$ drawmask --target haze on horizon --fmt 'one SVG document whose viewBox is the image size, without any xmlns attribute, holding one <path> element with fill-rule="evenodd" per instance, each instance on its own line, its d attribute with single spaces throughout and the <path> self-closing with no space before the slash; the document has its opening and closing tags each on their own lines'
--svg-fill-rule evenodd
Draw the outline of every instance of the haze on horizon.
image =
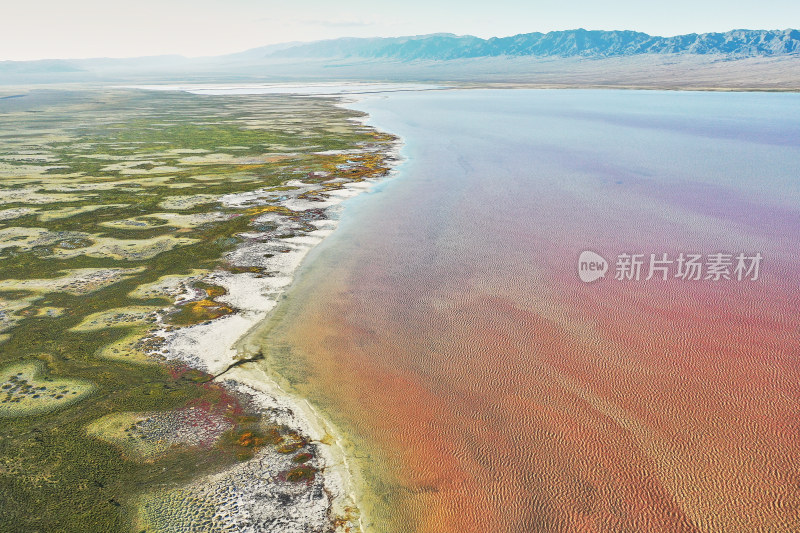
<svg viewBox="0 0 800 533">
<path fill-rule="evenodd" d="M 558 2 L 551 0 L 439 1 L 409 0 L 400 7 L 396 3 L 355 0 L 333 3 L 320 0 L 302 0 L 289 5 L 284 2 L 249 0 L 143 0 L 136 2 L 110 2 L 106 0 L 43 0 L 39 2 L 15 2 L 3 7 L 4 15 L 0 21 L 0 60 L 27 60 L 53 58 L 128 57 L 169 54 L 192 56 L 221 55 L 270 44 L 347 37 L 384 37 L 445 32 L 488 37 L 571 29 L 634 30 L 662 36 L 746 29 L 780 29 L 800 27 L 800 4 L 794 0 L 765 0 L 757 3 L 740 0 L 675 1 L 644 6 L 639 1 L 621 0 L 607 3 L 585 0 Z"/>
</svg>

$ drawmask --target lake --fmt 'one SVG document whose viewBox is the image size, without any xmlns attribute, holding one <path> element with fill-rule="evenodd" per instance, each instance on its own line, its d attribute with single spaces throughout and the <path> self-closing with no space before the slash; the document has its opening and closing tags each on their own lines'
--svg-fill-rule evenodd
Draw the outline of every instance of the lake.
<svg viewBox="0 0 800 533">
<path fill-rule="evenodd" d="M 396 176 L 346 204 L 338 230 L 311 253 L 271 323 L 264 341 L 270 367 L 342 429 L 362 482 L 365 523 L 374 531 L 470 532 L 475 531 L 800 531 L 800 266 L 800 94 L 578 90 L 502 90 L 496 89 L 393 93 L 371 97 L 352 105 L 369 113 L 371 125 L 403 137 L 405 160 Z M 578 276 L 578 257 L 587 250 L 605 260 L 605 276 L 587 283 Z"/>
</svg>

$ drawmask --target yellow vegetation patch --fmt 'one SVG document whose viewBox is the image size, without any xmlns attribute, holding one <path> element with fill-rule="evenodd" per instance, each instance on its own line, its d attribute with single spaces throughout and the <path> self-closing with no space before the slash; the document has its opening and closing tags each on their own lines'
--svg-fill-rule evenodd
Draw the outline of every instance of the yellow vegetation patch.
<svg viewBox="0 0 800 533">
<path fill-rule="evenodd" d="M 145 177 L 141 176 L 110 180 L 106 179 L 82 177 L 82 179 L 78 180 L 74 178 L 65 180 L 70 175 L 63 175 L 55 177 L 61 179 L 51 179 L 42 184 L 43 191 L 74 192 L 118 190 L 131 191 L 140 191 L 142 187 L 158 187 L 167 185 L 175 176 L 163 176 Z"/>
<path fill-rule="evenodd" d="M 147 239 L 126 240 L 103 237 L 92 237 L 94 243 L 89 246 L 83 248 L 69 249 L 61 248 L 54 250 L 54 255 L 61 258 L 68 258 L 83 255 L 91 257 L 136 260 L 150 259 L 164 252 L 179 246 L 197 243 L 197 239 L 167 235 L 162 235 Z"/>
<path fill-rule="evenodd" d="M 191 154 L 198 154 L 209 153 L 209 150 L 203 149 L 193 149 L 183 148 L 181 149 L 173 149 L 167 150 L 163 153 L 172 155 Z"/>
<path fill-rule="evenodd" d="M 24 318 L 19 312 L 29 308 L 38 297 L 30 296 L 29 297 L 17 299 L 6 299 L 0 298 L 0 332 L 6 331 L 12 328 L 18 322 Z"/>
<path fill-rule="evenodd" d="M 102 222 L 100 226 L 116 229 L 133 230 L 148 230 L 162 226 L 166 226 L 164 222 L 147 217 L 142 216 L 142 217 Z"/>
<path fill-rule="evenodd" d="M 106 287 L 112 284 L 144 271 L 145 267 L 135 268 L 92 268 L 65 270 L 63 276 L 55 278 L 18 280 L 14 279 L 0 280 L 0 291 L 12 291 L 23 290 L 38 294 L 45 294 L 51 292 L 62 292 L 78 296 L 88 294 Z"/>
<path fill-rule="evenodd" d="M 194 491 L 183 489 L 172 489 L 159 491 L 143 496 L 139 502 L 137 515 L 134 520 L 135 530 L 150 533 L 166 533 L 176 531 L 211 533 L 222 533 L 231 530 L 229 526 L 223 522 L 223 517 L 218 514 L 218 504 L 200 496 Z"/>
<path fill-rule="evenodd" d="M 286 216 L 290 216 L 297 213 L 284 206 L 276 205 L 269 205 L 267 206 L 261 206 L 249 208 L 245 210 L 245 214 L 249 216 L 259 215 L 266 213 L 277 213 Z"/>
<path fill-rule="evenodd" d="M 49 170 L 56 167 L 33 165 L 23 165 L 0 162 L 0 177 L 14 177 L 23 175 L 26 176 L 40 176 L 44 174 Z"/>
<path fill-rule="evenodd" d="M 229 215 L 219 212 L 213 212 L 209 213 L 182 214 L 178 213 L 156 213 L 145 216 L 122 220 L 105 222 L 100 224 L 102 226 L 123 229 L 136 229 L 147 230 L 154 227 L 167 226 L 178 228 L 194 228 L 202 225 L 208 223 L 216 222 L 228 219 Z"/>
<path fill-rule="evenodd" d="M 10 227 L 0 229 L 0 251 L 9 248 L 18 247 L 22 250 L 29 250 L 37 246 L 53 248 L 51 257 L 70 258 L 85 255 L 91 257 L 136 260 L 150 259 L 161 253 L 182 245 L 192 244 L 199 241 L 195 239 L 170 235 L 162 235 L 146 239 L 126 240 L 95 236 L 80 232 L 53 232 L 42 228 Z"/>
<path fill-rule="evenodd" d="M 70 330 L 80 332 L 96 331 L 108 328 L 117 327 L 126 327 L 146 324 L 153 321 L 154 316 L 154 312 L 161 308 L 152 306 L 128 306 L 99 312 L 89 315 L 79 324 Z"/>
<path fill-rule="evenodd" d="M 156 360 L 148 356 L 148 348 L 159 340 L 152 337 L 153 329 L 145 327 L 137 327 L 130 334 L 115 342 L 107 345 L 98 350 L 97 357 L 105 359 L 123 361 L 136 364 L 154 364 Z"/>
<path fill-rule="evenodd" d="M 191 156 L 185 157 L 180 160 L 180 164 L 189 165 L 218 164 L 242 165 L 246 166 L 259 165 L 278 162 L 290 158 L 285 154 L 263 154 L 259 156 L 241 156 L 222 153 L 214 153 L 201 156 Z"/>
<path fill-rule="evenodd" d="M 219 212 L 212 212 L 208 213 L 185 214 L 171 213 L 155 213 L 150 216 L 164 220 L 167 225 L 178 228 L 193 228 L 208 223 L 216 222 L 228 219 L 230 215 Z"/>
<path fill-rule="evenodd" d="M 61 316 L 65 312 L 65 308 L 61 307 L 55 307 L 48 306 L 37 309 L 35 316 L 41 318 L 53 318 Z"/>
<path fill-rule="evenodd" d="M 196 324 L 210 320 L 216 319 L 229 314 L 233 313 L 233 309 L 226 305 L 216 302 L 210 298 L 206 298 L 195 302 L 189 302 L 180 307 L 179 311 L 169 317 L 169 320 L 172 324 L 184 326 Z"/>
<path fill-rule="evenodd" d="M 0 190 L 0 204 L 16 203 L 35 204 L 44 204 L 62 202 L 73 202 L 85 200 L 86 195 L 40 193 L 38 188 L 6 189 Z"/>
<path fill-rule="evenodd" d="M 172 210 L 178 210 L 191 209 L 197 206 L 218 201 L 219 197 L 215 195 L 205 194 L 195 194 L 197 195 L 175 196 L 167 196 L 159 205 L 161 208 Z"/>
<path fill-rule="evenodd" d="M 24 250 L 29 249 L 37 245 L 45 245 L 52 244 L 58 241 L 58 235 L 55 233 L 43 228 L 12 227 L 0 229 L 0 251 L 7 248 L 18 247 Z"/>
<path fill-rule="evenodd" d="M 119 172 L 124 175 L 141 175 L 156 174 L 173 173 L 182 170 L 173 166 L 159 165 L 157 161 L 145 160 L 133 160 L 131 161 L 123 161 L 105 166 L 101 170 L 104 172 Z"/>
<path fill-rule="evenodd" d="M 0 210 L 0 221 L 8 220 L 17 218 L 31 214 L 36 212 L 38 210 L 30 208 L 24 207 L 22 208 L 12 208 L 8 209 Z"/>
<path fill-rule="evenodd" d="M 95 437 L 120 447 L 127 455 L 143 459 L 152 458 L 162 454 L 173 446 L 170 442 L 163 440 L 147 439 L 136 430 L 138 424 L 148 419 L 147 413 L 127 412 L 109 414 L 91 423 L 87 428 L 87 433 L 91 436 Z"/>
<path fill-rule="evenodd" d="M 213 175 L 198 175 L 192 176 L 193 180 L 215 184 L 238 182 L 245 182 L 258 181 L 262 179 L 258 176 L 244 173 L 225 173 L 227 174 Z"/>
<path fill-rule="evenodd" d="M 40 377 L 43 366 L 38 360 L 11 365 L 0 370 L 0 417 L 10 417 L 30 415 L 49 411 L 63 407 L 84 398 L 93 392 L 96 386 L 86 380 Z"/>
<path fill-rule="evenodd" d="M 326 131 L 330 133 L 339 134 L 346 134 L 350 133 L 350 129 L 348 127 L 340 126 L 332 126 L 334 127 L 330 127 L 326 128 Z"/>
<path fill-rule="evenodd" d="M 43 222 L 71 217 L 77 215 L 105 208 L 120 208 L 127 207 L 129 204 L 109 204 L 107 205 L 89 205 L 77 207 L 67 207 L 43 212 L 36 217 Z"/>
<path fill-rule="evenodd" d="M 136 412 L 119 412 L 104 416 L 88 425 L 87 430 L 88 434 L 120 447 L 130 458 L 148 461 L 174 449 L 201 446 L 207 448 L 213 445 L 233 424 L 222 414 L 209 411 L 201 407 L 191 406 L 168 411 Z"/>
<path fill-rule="evenodd" d="M 133 298 L 143 299 L 158 298 L 166 298 L 177 295 L 188 284 L 197 281 L 210 273 L 210 270 L 194 269 L 186 275 L 171 275 L 163 276 L 153 282 L 141 285 L 132 291 L 129 296 Z"/>
</svg>

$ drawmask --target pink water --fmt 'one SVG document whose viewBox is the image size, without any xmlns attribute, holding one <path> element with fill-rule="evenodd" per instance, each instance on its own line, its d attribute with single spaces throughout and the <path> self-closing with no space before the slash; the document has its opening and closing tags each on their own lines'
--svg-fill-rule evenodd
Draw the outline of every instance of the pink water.
<svg viewBox="0 0 800 533">
<path fill-rule="evenodd" d="M 797 95 L 576 91 L 462 91 L 395 95 L 362 103 L 378 126 L 405 137 L 407 160 L 398 177 L 348 205 L 338 232 L 314 252 L 282 308 L 267 340 L 274 366 L 349 436 L 353 458 L 363 478 L 365 514 L 370 530 L 444 532 L 499 531 L 800 531 L 800 270 L 797 263 L 800 240 L 800 100 Z M 758 281 L 617 281 L 610 275 L 592 284 L 581 283 L 576 272 L 577 255 L 590 248 L 613 262 L 618 253 L 759 252 L 765 257 Z"/>
</svg>

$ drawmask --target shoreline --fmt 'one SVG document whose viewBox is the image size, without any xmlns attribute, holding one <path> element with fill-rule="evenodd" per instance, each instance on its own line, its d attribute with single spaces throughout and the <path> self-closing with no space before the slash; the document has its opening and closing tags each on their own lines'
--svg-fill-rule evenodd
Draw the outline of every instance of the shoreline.
<svg viewBox="0 0 800 533">
<path fill-rule="evenodd" d="M 226 195 L 221 198 L 222 207 L 240 209 L 270 206 L 301 213 L 311 210 L 322 215 L 320 219 L 307 221 L 306 228 L 285 239 L 272 235 L 292 225 L 291 218 L 273 208 L 256 217 L 249 225 L 277 224 L 278 229 L 271 232 L 250 231 L 239 235 L 246 241 L 222 258 L 232 266 L 244 269 L 257 267 L 269 277 L 251 272 L 212 271 L 201 280 L 222 287 L 228 292 L 217 300 L 235 310 L 232 314 L 204 323 L 186 327 L 158 329 L 154 335 L 165 339 L 161 348 L 152 353 L 169 361 L 175 361 L 212 375 L 212 380 L 229 390 L 249 398 L 264 416 L 297 432 L 314 445 L 319 459 L 318 476 L 327 498 L 322 504 L 305 502 L 306 507 L 268 509 L 257 496 L 259 491 L 266 491 L 276 472 L 270 472 L 265 456 L 275 452 L 260 451 L 251 459 L 222 471 L 196 479 L 183 489 L 210 500 L 225 523 L 238 528 L 256 525 L 259 516 L 284 514 L 284 531 L 303 531 L 307 525 L 332 525 L 336 531 L 364 531 L 364 511 L 359 505 L 358 489 L 350 460 L 343 444 L 344 436 L 305 399 L 285 390 L 258 361 L 261 355 L 257 343 L 260 326 L 267 323 L 312 250 L 336 230 L 345 202 L 396 176 L 403 160 L 399 153 L 404 141 L 395 137 L 388 146 L 362 147 L 344 152 L 356 154 L 379 154 L 389 170 L 382 176 L 351 181 L 343 177 L 313 185 L 290 179 L 284 187 L 297 187 L 278 196 L 268 188 Z M 333 105 L 353 110 L 349 105 L 361 99 L 341 95 Z M 347 120 L 364 126 L 370 117 L 361 115 Z M 237 493 L 236 504 L 231 504 L 224 495 L 231 490 Z M 337 188 L 327 189 L 334 181 Z M 386 133 L 371 126 L 379 134 Z"/>
<path fill-rule="evenodd" d="M 176 92 L 204 95 L 260 94 L 315 97 L 345 98 L 349 96 L 369 97 L 380 94 L 399 92 L 433 91 L 457 89 L 617 90 L 632 91 L 767 93 L 800 93 L 800 85 L 760 85 L 753 83 L 737 85 L 705 81 L 692 82 L 688 81 L 594 80 L 551 79 L 543 80 L 527 80 L 522 78 L 469 80 L 454 77 L 450 79 L 427 79 L 419 82 L 407 81 L 395 81 L 383 82 L 369 79 L 353 80 L 346 79 L 327 81 L 294 79 L 282 81 L 253 79 L 234 82 L 228 81 L 160 84 L 155 80 L 149 83 L 103 82 L 78 81 L 72 82 L 22 83 L 0 84 L 0 100 L 26 97 L 29 92 L 59 89 L 113 89 Z"/>
</svg>

